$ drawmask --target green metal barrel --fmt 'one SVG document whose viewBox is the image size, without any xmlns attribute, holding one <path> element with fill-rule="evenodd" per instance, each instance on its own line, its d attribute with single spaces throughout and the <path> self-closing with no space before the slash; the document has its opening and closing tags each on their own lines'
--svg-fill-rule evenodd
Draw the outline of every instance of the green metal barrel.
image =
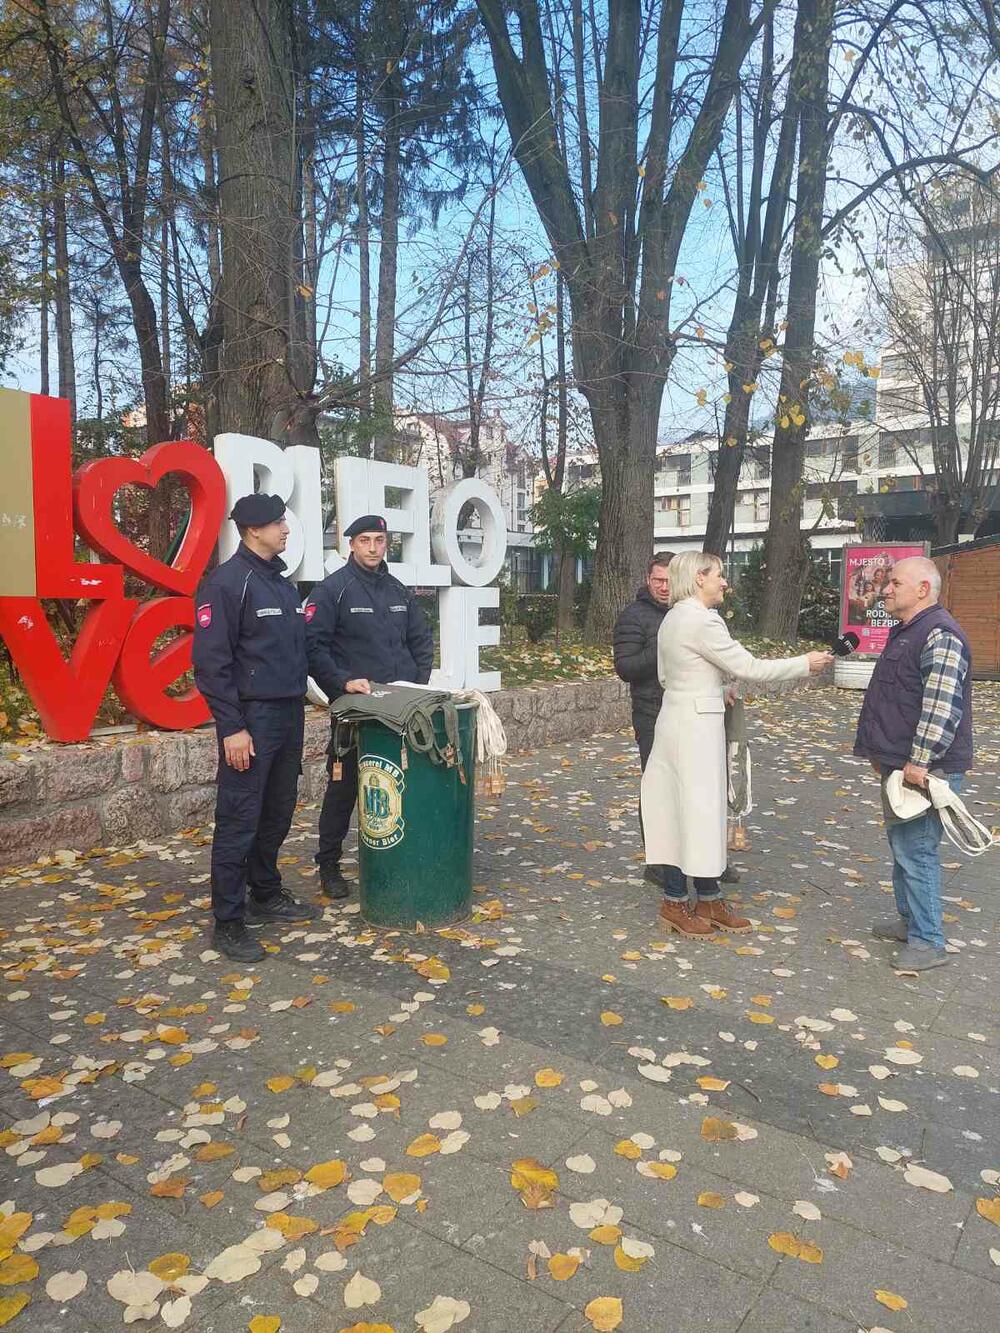
<svg viewBox="0 0 1000 1333">
<path fill-rule="evenodd" d="M 401 737 L 374 719 L 360 722 L 358 732 L 358 827 L 360 902 L 362 916 L 372 924 L 391 928 L 440 927 L 467 917 L 471 909 L 474 820 L 474 772 L 477 704 L 458 705 L 459 734 L 462 768 L 435 763 L 408 745 L 404 769 Z M 434 713 L 435 734 L 441 747 L 447 742 L 441 711 Z"/>
</svg>

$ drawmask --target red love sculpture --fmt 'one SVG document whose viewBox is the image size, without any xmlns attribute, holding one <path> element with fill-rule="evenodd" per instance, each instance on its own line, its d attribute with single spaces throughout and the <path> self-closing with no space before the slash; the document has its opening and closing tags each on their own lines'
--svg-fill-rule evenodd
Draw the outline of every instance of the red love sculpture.
<svg viewBox="0 0 1000 1333">
<path fill-rule="evenodd" d="M 154 599 L 142 605 L 133 620 L 112 677 L 115 690 L 124 705 L 131 713 L 158 728 L 180 730 L 206 723 L 212 717 L 207 703 L 194 687 L 177 696 L 169 696 L 165 690 L 191 667 L 194 608 L 190 597 L 165 597 Z M 180 626 L 187 631 L 153 654 L 153 644 L 166 630 Z"/>
<path fill-rule="evenodd" d="M 116 560 L 158 588 L 181 594 L 193 593 L 209 559 L 225 515 L 226 487 L 223 473 L 211 453 L 193 442 L 184 440 L 155 444 L 138 459 L 119 457 L 96 460 L 79 467 L 74 476 L 74 498 L 78 531 L 92 548 L 112 560 Z M 170 473 L 182 478 L 191 496 L 191 513 L 184 539 L 170 566 L 139 548 L 121 532 L 114 519 L 113 504 L 116 493 L 125 485 L 136 484 L 152 488 Z"/>
<path fill-rule="evenodd" d="M 87 615 L 68 662 L 64 658 L 41 603 L 37 598 L 0 598 L 0 631 L 50 738 L 66 742 L 87 740 L 137 604 L 134 599 L 112 598 L 95 603 Z"/>
</svg>

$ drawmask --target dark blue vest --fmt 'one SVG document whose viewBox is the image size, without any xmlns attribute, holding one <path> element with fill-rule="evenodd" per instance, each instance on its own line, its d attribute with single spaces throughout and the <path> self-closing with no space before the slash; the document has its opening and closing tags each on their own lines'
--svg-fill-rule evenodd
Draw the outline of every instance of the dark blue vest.
<svg viewBox="0 0 1000 1333">
<path fill-rule="evenodd" d="M 929 634 L 936 628 L 946 629 L 962 642 L 970 664 L 964 682 L 963 714 L 951 745 L 944 755 L 934 759 L 931 769 L 941 772 L 964 772 L 971 767 L 973 756 L 971 690 L 971 653 L 968 641 L 961 627 L 943 607 L 935 605 L 920 613 L 909 622 L 894 625 L 868 686 L 858 725 L 854 753 L 896 769 L 903 768 L 909 760 L 912 743 L 921 715 L 923 692 L 920 657 Z"/>
</svg>

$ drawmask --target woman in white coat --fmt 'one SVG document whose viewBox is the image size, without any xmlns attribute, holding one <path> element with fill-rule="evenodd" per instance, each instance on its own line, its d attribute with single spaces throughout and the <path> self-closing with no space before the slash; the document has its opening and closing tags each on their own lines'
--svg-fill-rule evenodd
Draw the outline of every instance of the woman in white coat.
<svg viewBox="0 0 1000 1333">
<path fill-rule="evenodd" d="M 832 664 L 832 654 L 817 651 L 786 659 L 758 659 L 731 638 L 725 622 L 717 612 L 728 586 L 718 556 L 686 551 L 674 557 L 670 567 L 670 607 L 658 634 L 658 673 L 665 694 L 656 725 L 652 750 L 642 778 L 641 801 L 647 865 L 664 867 L 665 892 L 659 915 L 667 930 L 690 936 L 710 936 L 717 930 L 739 933 L 750 929 L 750 922 L 736 915 L 723 899 L 718 880 L 726 866 L 727 774 L 725 748 L 725 692 L 728 682 L 741 681 L 762 684 L 816 675 Z M 696 882 L 697 906 L 690 906 L 686 880 L 689 875 Z"/>
</svg>

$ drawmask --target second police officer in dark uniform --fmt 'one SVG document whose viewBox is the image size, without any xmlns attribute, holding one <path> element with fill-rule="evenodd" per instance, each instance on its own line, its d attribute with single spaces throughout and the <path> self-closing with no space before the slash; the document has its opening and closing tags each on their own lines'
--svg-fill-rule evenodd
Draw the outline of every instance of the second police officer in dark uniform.
<svg viewBox="0 0 1000 1333">
<path fill-rule="evenodd" d="M 208 703 L 216 724 L 219 754 L 217 801 L 211 859 L 212 910 L 215 918 L 214 945 L 230 958 L 251 963 L 266 956 L 263 947 L 247 933 L 247 927 L 312 919 L 321 913 L 315 905 L 301 903 L 283 889 L 276 857 L 292 823 L 301 766 L 307 672 L 304 613 L 294 586 L 282 576 L 286 566 L 280 557 L 289 536 L 284 503 L 278 496 L 255 494 L 239 499 L 230 514 L 242 537 L 237 552 L 205 577 L 197 592 L 193 649 L 194 682 Z"/>
<path fill-rule="evenodd" d="M 309 674 L 331 700 L 345 693 L 370 693 L 372 683 L 387 683 L 399 680 L 424 684 L 428 681 L 433 663 L 433 635 L 419 606 L 409 590 L 388 571 L 385 560 L 388 528 L 382 515 L 364 515 L 345 528 L 351 553 L 347 563 L 317 586 L 306 601 L 305 613 Z M 328 770 L 330 777 L 320 814 L 318 862 L 323 890 L 331 898 L 347 897 L 351 886 L 339 870 L 342 846 L 357 797 L 357 753 L 355 749 L 340 759 L 330 752 Z"/>
</svg>

